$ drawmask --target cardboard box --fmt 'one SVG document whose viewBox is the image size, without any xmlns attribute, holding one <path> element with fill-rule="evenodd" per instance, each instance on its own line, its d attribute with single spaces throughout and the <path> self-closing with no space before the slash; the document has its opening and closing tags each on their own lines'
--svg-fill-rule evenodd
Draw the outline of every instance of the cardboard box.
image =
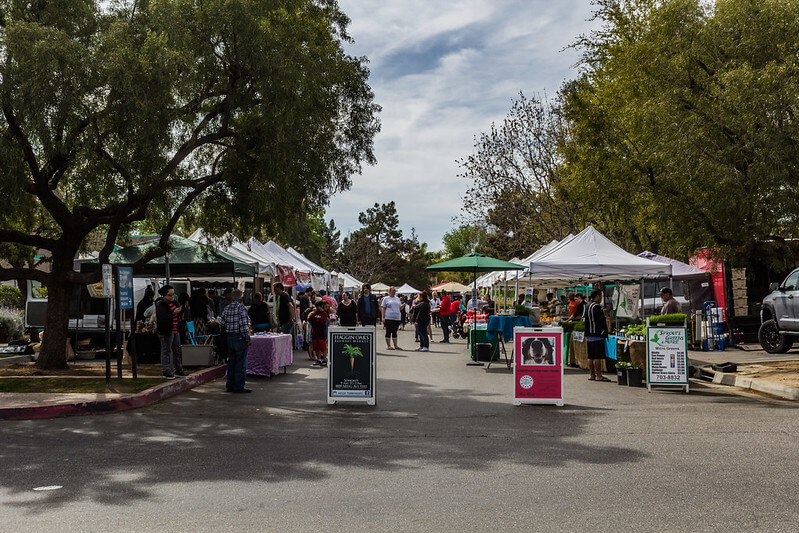
<svg viewBox="0 0 799 533">
<path fill-rule="evenodd" d="M 184 366 L 212 366 L 214 363 L 213 345 L 182 345 L 181 349 L 182 353 L 182 362 Z"/>
</svg>

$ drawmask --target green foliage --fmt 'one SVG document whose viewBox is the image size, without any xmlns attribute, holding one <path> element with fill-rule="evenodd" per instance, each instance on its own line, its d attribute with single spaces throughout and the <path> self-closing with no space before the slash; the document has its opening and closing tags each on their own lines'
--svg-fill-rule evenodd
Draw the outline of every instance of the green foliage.
<svg viewBox="0 0 799 533">
<path fill-rule="evenodd" d="M 514 311 L 515 315 L 520 316 L 525 315 L 529 315 L 531 310 L 527 307 L 526 306 L 517 304 L 516 306 L 515 304 Z"/>
<path fill-rule="evenodd" d="M 22 337 L 24 333 L 24 318 L 22 309 L 0 306 L 0 326 L 1 326 L 8 330 L 8 333 L 11 340 L 17 339 Z"/>
<path fill-rule="evenodd" d="M 347 344 L 345 344 L 342 350 L 343 353 L 352 359 L 356 357 L 363 357 L 364 355 L 359 347 L 357 347 Z"/>
<path fill-rule="evenodd" d="M 463 224 L 444 234 L 442 240 L 444 247 L 444 256 L 445 260 L 457 258 L 472 252 L 484 253 L 485 243 L 487 236 L 485 228 L 478 225 Z"/>
<path fill-rule="evenodd" d="M 683 313 L 673 313 L 664 315 L 654 316 L 650 318 L 650 323 L 653 324 L 661 324 L 659 323 L 674 325 L 684 325 L 687 315 Z"/>
<path fill-rule="evenodd" d="M 24 300 L 21 292 L 17 287 L 2 285 L 0 285 L 0 307 L 5 307 L 17 309 L 24 309 Z"/>
</svg>

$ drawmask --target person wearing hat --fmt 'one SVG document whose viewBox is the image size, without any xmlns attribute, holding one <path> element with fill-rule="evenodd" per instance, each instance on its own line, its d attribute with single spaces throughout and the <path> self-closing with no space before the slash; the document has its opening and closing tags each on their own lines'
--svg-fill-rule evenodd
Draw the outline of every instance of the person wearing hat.
<svg viewBox="0 0 799 533">
<path fill-rule="evenodd" d="M 223 299 L 219 301 L 217 312 L 217 316 L 221 316 L 227 306 L 233 301 L 232 292 L 232 288 L 226 288 L 223 292 Z"/>
<path fill-rule="evenodd" d="M 664 303 L 660 313 L 662 315 L 678 313 L 681 313 L 682 311 L 680 303 L 673 297 L 672 291 L 669 287 L 665 287 L 660 290 L 661 299 Z"/>
</svg>

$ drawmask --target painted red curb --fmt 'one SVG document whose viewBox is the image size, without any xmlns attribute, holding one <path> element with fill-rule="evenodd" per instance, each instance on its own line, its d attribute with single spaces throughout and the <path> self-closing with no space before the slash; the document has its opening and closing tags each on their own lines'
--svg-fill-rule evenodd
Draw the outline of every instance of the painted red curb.
<svg viewBox="0 0 799 533">
<path fill-rule="evenodd" d="M 223 376 L 226 372 L 226 365 L 219 365 L 192 374 L 185 378 L 170 381 L 155 386 L 136 394 L 115 399 L 61 404 L 51 404 L 16 407 L 0 407 L 0 419 L 11 420 L 41 419 L 92 414 L 104 414 L 147 406 L 185 391 L 193 387 Z"/>
</svg>

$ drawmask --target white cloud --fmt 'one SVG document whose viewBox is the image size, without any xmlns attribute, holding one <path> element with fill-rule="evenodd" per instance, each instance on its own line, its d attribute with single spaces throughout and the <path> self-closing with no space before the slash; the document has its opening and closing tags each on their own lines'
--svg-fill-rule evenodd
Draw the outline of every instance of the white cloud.
<svg viewBox="0 0 799 533">
<path fill-rule="evenodd" d="M 356 42 L 347 48 L 351 54 L 370 58 L 370 83 L 383 110 L 381 114 L 382 130 L 374 142 L 378 164 L 353 177 L 353 188 L 332 198 L 327 214 L 345 234 L 358 229 L 357 214 L 376 203 L 396 202 L 402 230 L 408 235 L 412 226 L 433 251 L 441 247 L 441 237 L 453 227 L 452 218 L 458 215 L 467 185 L 455 160 L 471 155 L 475 137 L 504 118 L 520 90 L 530 95 L 544 91 L 553 96 L 564 80 L 576 75 L 572 68 L 578 57 L 575 50 L 561 51 L 592 26 L 587 20 L 593 11 L 589 0 L 564 0 L 557 2 L 543 0 L 461 1 L 340 0 L 340 6 L 352 20 L 349 32 Z"/>
</svg>

